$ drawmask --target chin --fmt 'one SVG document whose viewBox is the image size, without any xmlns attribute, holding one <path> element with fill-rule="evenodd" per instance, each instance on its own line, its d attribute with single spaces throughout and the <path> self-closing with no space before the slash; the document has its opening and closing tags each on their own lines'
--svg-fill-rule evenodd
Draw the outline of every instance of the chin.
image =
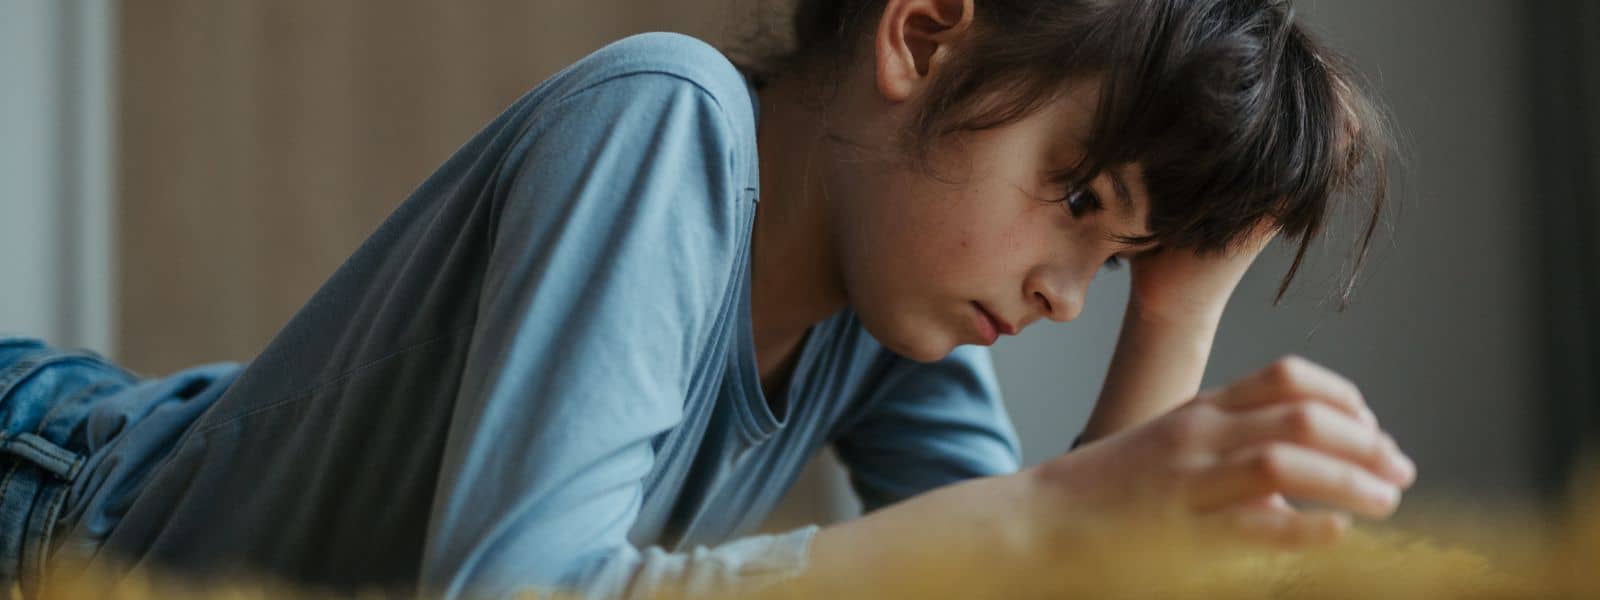
<svg viewBox="0 0 1600 600">
<path fill-rule="evenodd" d="M 883 347 L 907 359 L 922 363 L 936 362 L 948 356 L 957 344 L 941 331 L 926 324 L 922 324 L 893 321 L 886 327 L 878 325 L 862 317 L 863 326 Z"/>
<path fill-rule="evenodd" d="M 904 358 L 921 363 L 930 363 L 939 361 L 947 356 L 952 348 L 946 345 L 936 349 L 920 346 L 895 346 L 884 344 L 885 348 Z"/>
</svg>

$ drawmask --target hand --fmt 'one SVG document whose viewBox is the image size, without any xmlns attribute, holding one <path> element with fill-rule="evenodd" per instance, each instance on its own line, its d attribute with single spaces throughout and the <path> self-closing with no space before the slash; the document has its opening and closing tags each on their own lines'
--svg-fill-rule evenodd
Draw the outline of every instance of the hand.
<svg viewBox="0 0 1600 600">
<path fill-rule="evenodd" d="M 1300 547 L 1333 541 L 1350 525 L 1346 510 L 1374 518 L 1388 517 L 1396 508 L 1400 492 L 1414 482 L 1415 467 L 1379 427 L 1356 387 L 1338 374 L 1303 359 L 1287 357 L 1220 390 L 1203 392 L 1162 417 L 1114 434 L 1036 467 L 1038 477 L 1061 490 L 1071 508 L 1099 521 L 1166 527 L 1164 519 L 1176 515 L 1187 522 L 1219 531 L 1236 540 L 1282 547 Z M 1285 495 L 1329 505 L 1335 510 L 1297 511 L 1284 500 Z"/>
<path fill-rule="evenodd" d="M 1208 551 L 1242 541 L 1248 546 L 1301 547 L 1335 540 L 1347 529 L 1349 516 L 1337 511 L 1297 511 L 1283 497 L 1307 499 L 1377 518 L 1393 513 L 1401 490 L 1415 480 L 1414 468 L 1379 428 L 1354 385 L 1328 370 L 1299 358 L 1287 358 L 1219 390 L 1200 393 L 1173 411 L 1016 474 L 972 479 L 942 487 L 819 531 L 813 541 L 807 570 L 795 579 L 794 596 L 837 598 L 928 597 L 1089 597 L 1109 589 L 1141 590 L 1131 597 L 1179 597 L 1191 579 L 1172 569 L 1215 557 L 1228 562 L 1232 553 Z M 1369 487 L 1393 496 L 1370 499 L 1362 490 Z M 1205 577 L 1206 565 L 1188 572 Z"/>
<path fill-rule="evenodd" d="M 1201 318 L 1219 319 L 1226 302 L 1250 265 L 1271 240 L 1275 238 L 1278 229 L 1275 223 L 1264 221 L 1251 232 L 1245 235 L 1241 244 L 1225 253 L 1203 256 L 1187 250 L 1160 248 L 1152 253 L 1140 255 L 1130 260 L 1131 291 L 1129 301 L 1130 309 L 1167 319 Z"/>
</svg>

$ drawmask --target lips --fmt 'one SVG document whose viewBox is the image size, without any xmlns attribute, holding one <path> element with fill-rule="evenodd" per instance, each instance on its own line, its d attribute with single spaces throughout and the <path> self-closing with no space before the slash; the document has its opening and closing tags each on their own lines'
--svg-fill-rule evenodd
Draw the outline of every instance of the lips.
<svg viewBox="0 0 1600 600">
<path fill-rule="evenodd" d="M 1000 318 L 981 304 L 978 304 L 979 308 L 983 311 L 985 315 L 995 323 L 1000 333 L 1007 335 L 1017 335 L 1018 329 L 1008 322 Z"/>
<path fill-rule="evenodd" d="M 1012 335 L 1016 333 L 1015 327 L 996 316 L 979 303 L 972 302 L 980 317 L 979 330 L 984 339 L 986 344 L 992 344 L 1001 334 Z"/>
</svg>

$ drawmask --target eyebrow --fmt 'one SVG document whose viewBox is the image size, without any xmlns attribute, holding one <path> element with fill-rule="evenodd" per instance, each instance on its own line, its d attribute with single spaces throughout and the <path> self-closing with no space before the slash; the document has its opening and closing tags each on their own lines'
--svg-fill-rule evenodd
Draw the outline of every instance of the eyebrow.
<svg viewBox="0 0 1600 600">
<path fill-rule="evenodd" d="M 1115 169 L 1106 169 L 1104 172 L 1109 176 L 1112 182 L 1112 186 L 1117 199 L 1117 206 L 1125 213 L 1131 215 L 1135 209 L 1130 190 L 1122 176 L 1122 174 Z M 1152 242 L 1151 247 L 1159 244 Z M 1130 237 L 1139 237 L 1137 236 L 1127 236 Z M 1141 252 L 1149 249 L 1147 248 Z"/>
<path fill-rule="evenodd" d="M 1114 169 L 1107 169 L 1106 171 L 1112 182 L 1112 186 L 1118 201 L 1118 204 L 1123 211 L 1131 214 L 1134 210 L 1134 204 L 1129 189 L 1121 175 Z"/>
</svg>

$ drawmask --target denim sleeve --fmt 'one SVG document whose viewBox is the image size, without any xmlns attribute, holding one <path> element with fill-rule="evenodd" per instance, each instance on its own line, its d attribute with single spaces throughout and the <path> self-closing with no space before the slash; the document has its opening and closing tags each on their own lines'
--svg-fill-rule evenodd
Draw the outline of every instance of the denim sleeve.
<svg viewBox="0 0 1600 600">
<path fill-rule="evenodd" d="M 834 438 L 835 450 L 849 471 L 852 484 L 868 512 L 929 490 L 967 479 L 1015 472 L 1020 466 L 1021 452 L 1015 430 L 1004 407 L 988 350 L 979 346 L 960 346 L 940 361 L 922 364 L 901 357 L 887 370 L 858 417 L 846 423 Z"/>
<path fill-rule="evenodd" d="M 420 588 L 449 597 L 505 597 L 522 591 L 561 589 L 595 597 L 647 596 L 679 586 L 706 593 L 760 578 L 782 577 L 802 567 L 810 529 L 678 554 L 632 547 L 625 536 L 638 515 L 645 478 L 655 461 L 652 440 L 679 424 L 685 396 L 722 309 L 743 238 L 739 140 L 715 96 L 687 79 L 663 72 L 633 71 L 573 92 L 545 107 L 519 137 L 492 192 L 503 195 L 477 318 L 450 423 L 424 551 Z"/>
</svg>

